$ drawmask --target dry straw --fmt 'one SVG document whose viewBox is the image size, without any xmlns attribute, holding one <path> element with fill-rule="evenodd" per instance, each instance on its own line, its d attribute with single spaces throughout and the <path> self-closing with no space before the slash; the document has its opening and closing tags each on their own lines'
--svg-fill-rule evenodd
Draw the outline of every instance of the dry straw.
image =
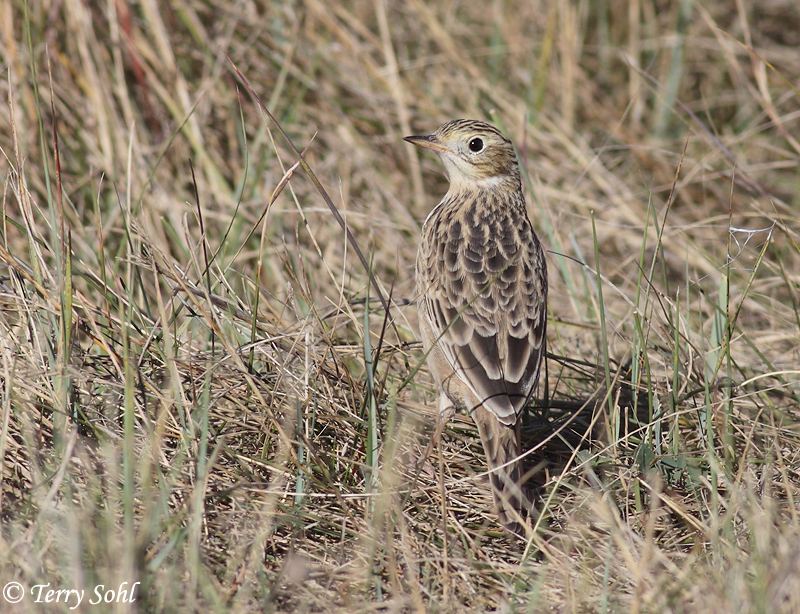
<svg viewBox="0 0 800 614">
<path fill-rule="evenodd" d="M 22 0 L 0 7 L 4 118 L 0 123 L 3 182 L 0 258 L 0 586 L 19 581 L 25 598 L 2 611 L 41 612 L 31 587 L 86 590 L 84 609 L 97 586 L 115 590 L 138 581 L 134 601 L 114 604 L 115 611 L 300 612 L 792 612 L 800 610 L 798 487 L 798 150 L 797 141 L 800 13 L 792 2 L 608 3 L 280 2 L 266 3 L 28 3 Z M 517 143 L 532 220 L 548 249 L 551 285 L 547 372 L 526 423 L 527 457 L 541 515 L 528 541 L 509 538 L 496 523 L 480 444 L 469 416 L 457 416 L 425 464 L 416 464 L 434 425 L 434 394 L 417 338 L 412 272 L 421 222 L 447 188 L 436 161 L 420 156 L 400 137 L 425 132 L 456 116 L 491 120 Z M 263 116 L 251 93 L 258 95 L 277 123 Z"/>
</svg>

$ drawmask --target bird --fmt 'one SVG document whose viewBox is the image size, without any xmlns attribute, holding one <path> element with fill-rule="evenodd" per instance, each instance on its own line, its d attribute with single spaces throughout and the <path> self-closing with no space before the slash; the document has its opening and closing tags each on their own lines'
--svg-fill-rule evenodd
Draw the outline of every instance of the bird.
<svg viewBox="0 0 800 614">
<path fill-rule="evenodd" d="M 476 424 L 487 460 L 494 503 L 499 522 L 513 533 L 524 535 L 532 505 L 522 482 L 520 416 L 537 386 L 546 346 L 548 276 L 544 250 L 529 219 L 514 144 L 491 124 L 478 120 L 458 119 L 446 122 L 429 135 L 403 137 L 408 142 L 437 154 L 444 166 L 449 179 L 449 190 L 424 221 L 416 262 L 416 285 L 420 332 L 428 368 L 439 390 L 438 421 L 434 439 L 438 438 L 457 410 L 468 411 Z"/>
</svg>

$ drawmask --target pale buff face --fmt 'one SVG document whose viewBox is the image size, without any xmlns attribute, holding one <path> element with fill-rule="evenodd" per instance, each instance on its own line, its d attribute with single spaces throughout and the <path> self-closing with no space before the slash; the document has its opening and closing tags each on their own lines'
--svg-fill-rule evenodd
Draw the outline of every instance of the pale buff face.
<svg viewBox="0 0 800 614">
<path fill-rule="evenodd" d="M 519 178 L 519 170 L 513 147 L 510 141 L 489 124 L 473 120 L 454 120 L 441 125 L 432 135 L 407 137 L 406 140 L 421 147 L 429 149 L 436 153 L 443 162 L 451 184 L 451 190 L 498 187 L 510 180 L 516 183 Z"/>
</svg>

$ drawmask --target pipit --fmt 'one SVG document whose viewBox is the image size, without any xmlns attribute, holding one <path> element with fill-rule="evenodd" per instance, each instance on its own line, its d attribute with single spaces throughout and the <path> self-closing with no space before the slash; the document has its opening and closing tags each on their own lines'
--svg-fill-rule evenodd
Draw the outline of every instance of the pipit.
<svg viewBox="0 0 800 614">
<path fill-rule="evenodd" d="M 458 408 L 469 411 L 478 428 L 490 470 L 490 481 L 499 521 L 511 531 L 521 534 L 530 506 L 523 483 L 520 457 L 520 414 L 535 389 L 545 351 L 547 275 L 543 249 L 528 219 L 517 160 L 511 141 L 488 123 L 464 119 L 447 122 L 430 135 L 405 137 L 406 141 L 435 152 L 444 164 L 450 183 L 448 192 L 425 220 L 416 263 L 416 277 L 420 330 L 428 365 L 439 389 L 439 419 L 435 439 Z"/>
</svg>

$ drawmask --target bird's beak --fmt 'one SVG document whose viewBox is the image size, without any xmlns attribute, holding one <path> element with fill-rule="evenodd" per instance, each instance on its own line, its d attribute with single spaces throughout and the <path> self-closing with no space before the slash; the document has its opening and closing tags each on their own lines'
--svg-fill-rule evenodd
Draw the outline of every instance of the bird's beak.
<svg viewBox="0 0 800 614">
<path fill-rule="evenodd" d="M 423 136 L 410 136 L 404 137 L 404 140 L 422 148 L 433 150 L 435 152 L 452 152 L 452 150 L 441 143 L 435 135 L 425 135 Z"/>
</svg>

